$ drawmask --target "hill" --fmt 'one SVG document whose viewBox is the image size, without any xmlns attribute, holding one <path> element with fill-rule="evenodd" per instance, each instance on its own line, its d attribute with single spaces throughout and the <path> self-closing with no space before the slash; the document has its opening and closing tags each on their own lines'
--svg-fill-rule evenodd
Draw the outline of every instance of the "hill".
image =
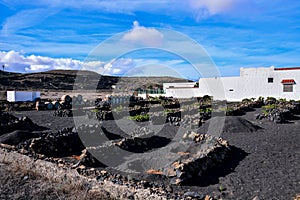
<svg viewBox="0 0 300 200">
<path fill-rule="evenodd" d="M 112 86 L 116 85 L 120 88 L 126 89 L 149 88 L 149 87 L 158 88 L 162 87 L 162 83 L 167 82 L 180 82 L 189 81 L 184 79 L 171 77 L 127 77 L 107 76 L 101 75 L 95 72 L 90 71 L 68 70 L 53 70 L 49 71 L 36 73 L 25 73 L 27 74 L 7 72 L 0 71 L 0 90 L 4 91 L 7 90 L 37 90 L 46 91 L 73 90 L 73 88 L 88 90 L 95 90 L 97 87 L 97 90 L 111 90 Z"/>
</svg>

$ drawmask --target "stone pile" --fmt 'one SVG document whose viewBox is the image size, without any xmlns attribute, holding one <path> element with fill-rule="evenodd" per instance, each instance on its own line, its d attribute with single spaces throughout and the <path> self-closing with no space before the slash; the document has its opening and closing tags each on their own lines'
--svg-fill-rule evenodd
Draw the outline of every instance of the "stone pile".
<svg viewBox="0 0 300 200">
<path fill-rule="evenodd" d="M 170 184 L 180 185 L 184 183 L 194 177 L 197 176 L 201 177 L 207 170 L 218 165 L 223 162 L 230 152 L 230 148 L 227 141 L 212 136 L 207 134 L 200 134 L 193 132 L 189 132 L 191 133 L 187 133 L 183 136 L 185 141 L 193 141 L 189 149 L 185 152 L 177 152 L 180 156 L 179 159 L 163 169 L 162 170 L 164 175 L 170 179 Z"/>
<path fill-rule="evenodd" d="M 175 112 L 171 112 L 167 113 L 166 120 L 165 122 L 168 123 L 176 125 L 174 126 L 178 126 L 180 125 L 181 117 L 181 112 L 179 111 Z"/>
<path fill-rule="evenodd" d="M 112 112 L 113 111 L 110 111 L 97 109 L 93 111 L 87 111 L 86 114 L 89 119 L 97 119 L 98 121 L 113 120 L 114 120 L 114 116 Z"/>
<path fill-rule="evenodd" d="M 262 99 L 257 99 L 259 100 L 255 101 L 252 99 L 245 99 L 241 102 L 232 104 L 228 104 L 226 109 L 222 110 L 213 110 L 212 108 L 212 104 L 218 102 L 212 102 L 204 104 L 200 104 L 199 110 L 200 108 L 200 114 L 201 120 L 205 121 L 211 118 L 212 116 L 212 112 L 218 113 L 216 112 L 223 112 L 225 111 L 227 116 L 239 116 L 243 115 L 247 112 L 255 110 L 253 109 L 255 108 L 259 108 L 266 104 L 264 102 Z"/>
<path fill-rule="evenodd" d="M 40 130 L 41 128 L 32 122 L 30 118 L 26 117 L 27 116 L 18 118 L 6 112 L 2 111 L 0 111 L 0 135 L 11 132 L 17 130 L 26 130 L 31 131 L 36 130 Z"/>
<path fill-rule="evenodd" d="M 102 99 L 97 99 L 95 102 L 95 107 L 100 110 L 107 110 L 107 111 L 111 109 L 111 104 L 107 101 L 102 101 Z"/>
<path fill-rule="evenodd" d="M 261 114 L 256 115 L 256 119 L 260 120 L 265 119 L 266 119 L 272 122 L 277 123 L 283 123 L 285 122 L 292 117 L 292 114 L 290 110 L 288 109 L 279 108 L 270 109 L 267 113 Z"/>
<path fill-rule="evenodd" d="M 248 108 L 248 107 L 233 105 L 235 106 L 228 107 L 226 111 L 226 115 L 229 116 L 240 116 L 245 114 L 246 113 L 245 108 L 249 109 Z"/>
<path fill-rule="evenodd" d="M 72 117 L 73 115 L 73 111 L 70 109 L 58 109 L 56 110 L 55 110 L 53 114 L 54 116 L 63 117 Z"/>
<path fill-rule="evenodd" d="M 240 116 L 245 114 L 246 112 L 253 111 L 255 107 L 256 108 L 261 107 L 263 105 L 263 101 L 253 101 L 249 99 L 244 99 L 242 102 L 233 104 L 234 105 L 230 105 L 227 107 L 226 114 L 228 116 Z"/>
<path fill-rule="evenodd" d="M 205 121 L 211 118 L 211 111 L 200 111 L 200 116 L 201 120 Z"/>
<path fill-rule="evenodd" d="M 262 113 L 257 115 L 255 118 L 259 120 L 266 119 L 273 122 L 278 123 L 283 123 L 293 118 L 294 115 L 300 114 L 300 102 L 294 101 L 286 101 L 285 99 L 281 99 L 277 100 L 274 98 L 268 98 L 268 101 L 265 102 L 266 106 L 263 106 Z"/>
<path fill-rule="evenodd" d="M 104 165 L 100 162 L 86 149 L 84 149 L 79 157 L 79 161 L 74 165 L 72 167 L 74 168 L 79 167 L 79 169 L 82 169 L 86 167 L 103 167 Z"/>
<path fill-rule="evenodd" d="M 15 130 L 15 131 L 1 135 L 0 138 L 0 143 L 11 145 L 17 145 L 33 138 L 36 138 L 40 136 L 41 134 L 39 133 L 19 130 Z"/>
<path fill-rule="evenodd" d="M 40 137 L 32 139 L 29 145 L 29 149 L 35 153 L 42 154 L 52 157 L 62 157 L 74 155 L 79 155 L 84 148 L 85 148 L 82 143 L 79 137 L 77 132 L 72 128 L 66 128 L 54 133 L 48 133 L 44 134 Z"/>
<path fill-rule="evenodd" d="M 300 101 L 296 102 L 297 101 L 293 102 L 290 102 L 290 103 L 286 105 L 287 109 L 288 109 L 292 112 L 290 113 L 296 114 L 300 114 Z"/>
</svg>

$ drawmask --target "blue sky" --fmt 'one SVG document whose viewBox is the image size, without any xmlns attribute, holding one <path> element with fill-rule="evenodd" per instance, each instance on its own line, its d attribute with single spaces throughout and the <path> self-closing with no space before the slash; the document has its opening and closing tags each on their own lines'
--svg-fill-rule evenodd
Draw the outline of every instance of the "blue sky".
<svg viewBox="0 0 300 200">
<path fill-rule="evenodd" d="M 29 72 L 42 71 L 52 69 L 93 69 L 100 73 L 116 75 L 130 74 L 130 70 L 146 65 L 139 73 L 164 74 L 162 68 L 171 68 L 189 78 L 195 79 L 200 76 L 192 70 L 191 64 L 180 55 L 174 54 L 162 50 L 162 40 L 168 40 L 168 45 L 182 49 L 186 45 L 182 40 L 166 37 L 162 31 L 166 29 L 184 34 L 190 38 L 189 40 L 197 42 L 212 60 L 210 66 L 214 64 L 223 76 L 239 75 L 239 67 L 292 67 L 300 65 L 300 0 L 275 0 L 271 1 L 253 0 L 159 0 L 117 0 L 113 1 L 103 0 L 64 1 L 54 0 L 31 1 L 27 0 L 0 0 L 1 23 L 0 38 L 0 64 L 5 64 L 7 71 Z M 135 49 L 140 48 L 141 42 L 146 47 L 150 46 L 156 49 L 133 51 L 115 58 L 115 53 L 109 49 L 104 49 L 100 46 L 106 44 L 120 32 L 119 38 L 124 39 L 128 42 L 135 42 L 140 44 Z M 105 51 L 97 55 L 97 60 L 91 62 L 90 57 L 99 48 Z M 109 48 L 119 48 L 119 43 L 112 43 Z"/>
</svg>

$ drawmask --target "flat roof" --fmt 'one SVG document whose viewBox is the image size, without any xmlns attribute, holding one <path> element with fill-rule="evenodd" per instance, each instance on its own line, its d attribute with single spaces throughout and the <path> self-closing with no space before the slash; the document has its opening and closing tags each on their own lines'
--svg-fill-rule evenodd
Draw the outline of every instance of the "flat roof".
<svg viewBox="0 0 300 200">
<path fill-rule="evenodd" d="M 294 84 L 295 83 L 294 79 L 284 79 L 280 82 L 283 83 L 289 83 Z"/>
<path fill-rule="evenodd" d="M 300 70 L 300 67 L 291 67 L 287 68 L 274 68 L 274 70 L 280 70 L 278 71 L 283 70 Z"/>
</svg>

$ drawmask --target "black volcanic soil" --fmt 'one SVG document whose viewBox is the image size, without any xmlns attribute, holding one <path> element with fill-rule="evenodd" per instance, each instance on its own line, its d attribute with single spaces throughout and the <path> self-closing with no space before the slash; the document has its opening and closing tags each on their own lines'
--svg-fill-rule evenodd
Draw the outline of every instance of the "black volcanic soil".
<svg viewBox="0 0 300 200">
<path fill-rule="evenodd" d="M 255 114 L 259 111 L 254 111 L 238 117 L 229 117 L 226 123 L 224 127 L 230 128 L 232 125 L 228 126 L 226 124 L 231 122 L 236 127 L 230 131 L 227 130 L 220 136 L 224 139 L 228 140 L 233 149 L 233 153 L 228 161 L 221 166 L 212 170 L 200 179 L 196 179 L 188 183 L 184 186 L 172 186 L 174 192 L 179 192 L 194 191 L 200 194 L 209 194 L 216 197 L 224 199 L 291 199 L 300 193 L 300 177 L 299 173 L 300 169 L 300 120 L 296 120 L 283 124 L 277 124 L 265 121 L 259 121 L 255 120 Z M 65 127 L 74 127 L 73 118 L 66 118 L 52 117 L 53 112 L 43 111 L 39 112 L 35 111 L 25 111 L 21 112 L 14 112 L 14 116 L 22 116 L 27 115 L 34 123 L 50 129 L 46 131 L 57 131 Z M 244 131 L 243 127 L 250 124 L 237 123 L 238 120 L 244 122 L 247 120 L 252 123 L 253 127 L 262 127 L 255 130 L 251 129 Z M 8 187 L 13 188 L 13 186 L 4 184 L 6 182 L 1 182 L 3 189 Z M 2 177 L 6 170 L 0 170 Z M 112 125 L 109 129 L 113 131 Z M 170 132 L 165 135 L 172 135 Z"/>
<path fill-rule="evenodd" d="M 198 185 L 201 187 L 195 186 L 191 186 L 190 190 L 207 193 L 213 193 L 221 187 L 225 190 L 221 196 L 225 199 L 254 199 L 256 196 L 259 199 L 291 199 L 300 193 L 300 134 L 300 121 L 293 121 L 283 124 L 277 124 L 264 121 L 265 122 L 256 121 L 254 116 L 256 112 L 250 112 L 241 118 L 251 121 L 263 129 L 251 132 L 247 131 L 237 132 L 226 132 L 221 135 L 222 138 L 229 141 L 229 143 L 238 149 L 233 156 L 235 159 L 230 160 L 221 167 L 212 171 L 204 180 L 196 180 L 190 185 Z M 237 166 L 236 165 L 238 160 L 240 160 Z"/>
</svg>

